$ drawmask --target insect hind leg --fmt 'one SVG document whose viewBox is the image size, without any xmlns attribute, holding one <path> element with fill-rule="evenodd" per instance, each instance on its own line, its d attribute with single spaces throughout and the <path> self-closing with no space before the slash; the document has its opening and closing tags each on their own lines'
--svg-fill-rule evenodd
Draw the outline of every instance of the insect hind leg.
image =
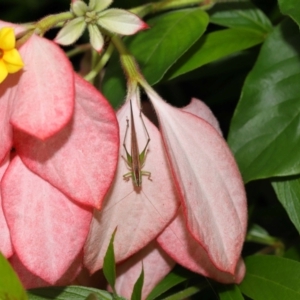
<svg viewBox="0 0 300 300">
<path fill-rule="evenodd" d="M 141 173 L 142 175 L 147 176 L 148 176 L 148 180 L 152 181 L 151 174 L 151 172 L 142 170 Z"/>
</svg>

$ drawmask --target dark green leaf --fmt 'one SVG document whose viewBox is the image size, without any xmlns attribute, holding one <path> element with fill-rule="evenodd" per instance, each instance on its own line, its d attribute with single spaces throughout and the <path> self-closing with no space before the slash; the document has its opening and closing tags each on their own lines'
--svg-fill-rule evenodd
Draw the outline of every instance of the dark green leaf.
<svg viewBox="0 0 300 300">
<path fill-rule="evenodd" d="M 273 180 L 272 185 L 276 193 L 279 200 L 285 209 L 290 219 L 300 233 L 300 178 L 295 178 L 291 179 Z"/>
<path fill-rule="evenodd" d="M 206 29 L 209 19 L 207 14 L 202 10 L 198 8 L 194 8 L 170 12 L 151 19 L 147 22 L 151 28 L 147 31 L 141 32 L 133 37 L 126 38 L 125 42 L 129 50 L 137 60 L 143 74 L 151 85 L 155 84 L 163 77 L 166 72 L 203 34 Z M 119 65 L 119 60 L 115 55 L 114 58 L 110 63 L 103 82 L 103 91 L 105 95 L 114 106 L 118 106 L 124 99 L 126 89 L 124 76 Z"/>
<path fill-rule="evenodd" d="M 237 107 L 232 121 L 228 140 L 237 160 L 245 182 L 255 179 L 296 174 L 300 172 L 300 152 L 295 150 L 300 148 L 299 116 L 300 108 L 300 62 L 299 58 L 300 44 L 300 36 L 298 28 L 292 21 L 286 20 L 266 39 L 256 63 L 253 69 L 249 74 L 245 82 L 239 103 Z"/>
<path fill-rule="evenodd" d="M 166 79 L 171 79 L 200 67 L 204 65 L 239 51 L 246 49 L 263 42 L 266 36 L 260 33 L 244 29 L 227 29 L 213 32 L 204 36 L 191 47 L 179 60 L 169 71 L 166 75 Z"/>
<path fill-rule="evenodd" d="M 268 256 L 258 255 L 245 258 L 246 270 L 247 270 L 246 275 L 243 281 L 239 286 L 242 293 L 254 300 L 278 299 L 283 299 L 296 300 L 300 299 L 300 287 L 299 283 L 300 273 L 300 263 L 296 261 L 276 256 Z"/>
<path fill-rule="evenodd" d="M 273 245 L 277 243 L 278 243 L 278 239 L 271 236 L 269 234 L 265 229 L 260 226 L 256 224 L 252 224 L 250 228 L 248 230 L 246 238 L 247 241 L 259 243 L 267 245 Z"/>
<path fill-rule="evenodd" d="M 55 299 L 56 300 L 84 300 L 92 294 L 99 299 L 104 300 L 112 300 L 113 298 L 111 294 L 105 291 L 99 290 L 94 288 L 90 288 L 81 286 L 70 286 L 66 287 L 52 287 L 33 289 L 29 290 L 28 293 L 29 300 Z"/>
<path fill-rule="evenodd" d="M 300 8 L 299 1 L 297 0 L 278 0 L 280 9 L 283 14 L 288 15 L 299 25 L 300 25 Z"/>
<path fill-rule="evenodd" d="M 115 51 L 112 56 L 107 69 L 105 75 L 102 85 L 102 91 L 104 95 L 108 100 L 114 108 L 117 108 L 124 102 L 126 93 L 126 82 L 125 75 L 120 65 L 120 60 L 117 53 Z"/>
<path fill-rule="evenodd" d="M 219 285 L 221 284 L 217 285 L 217 288 L 220 300 L 244 300 L 244 298 L 241 293 L 240 289 L 235 285 Z"/>
<path fill-rule="evenodd" d="M 135 284 L 133 288 L 133 291 L 131 296 L 131 300 L 141 300 L 142 298 L 142 291 L 144 280 L 144 270 L 142 265 L 142 269 L 140 275 Z"/>
<path fill-rule="evenodd" d="M 175 267 L 173 271 L 168 274 L 151 292 L 148 296 L 146 300 L 152 300 L 156 298 L 169 290 L 173 287 L 192 278 L 196 276 L 195 274 L 188 271 L 184 269 L 179 267 Z"/>
<path fill-rule="evenodd" d="M 273 29 L 271 22 L 268 18 L 262 11 L 250 4 L 245 4 L 248 6 L 243 8 L 243 4 L 240 5 L 242 9 L 236 8 L 231 8 L 229 3 L 228 5 L 227 3 L 222 5 L 216 6 L 216 7 L 210 17 L 210 22 L 227 27 L 244 29 L 253 30 L 265 34 L 269 32 Z M 233 7 L 236 5 L 233 3 Z"/>
<path fill-rule="evenodd" d="M 296 245 L 295 245 L 291 247 L 284 253 L 284 257 L 287 258 L 295 260 L 300 262 L 300 245 L 298 244 Z"/>
<path fill-rule="evenodd" d="M 23 300 L 28 299 L 25 291 L 18 277 L 12 268 L 9 263 L 2 254 L 0 251 L 0 299 L 7 300 L 16 300 L 14 299 Z"/>
<path fill-rule="evenodd" d="M 114 252 L 114 244 L 113 246 L 114 239 L 117 229 L 118 228 L 116 228 L 111 237 L 109 245 L 104 258 L 103 268 L 103 272 L 106 279 L 115 293 L 115 288 L 116 272 L 116 268 Z"/>
</svg>

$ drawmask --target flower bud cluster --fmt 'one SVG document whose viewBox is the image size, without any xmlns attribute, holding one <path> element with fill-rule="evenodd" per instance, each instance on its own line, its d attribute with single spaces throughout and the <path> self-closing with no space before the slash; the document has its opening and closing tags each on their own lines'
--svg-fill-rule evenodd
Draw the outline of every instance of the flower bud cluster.
<svg viewBox="0 0 300 300">
<path fill-rule="evenodd" d="M 86 28 L 89 30 L 90 42 L 93 48 L 98 52 L 102 51 L 104 44 L 104 39 L 102 33 L 104 31 L 124 35 L 131 35 L 140 30 L 148 28 L 147 24 L 142 21 L 139 17 L 125 10 L 112 8 L 111 9 L 107 9 L 112 2 L 112 0 L 90 0 L 88 5 L 82 0 L 72 1 L 71 10 L 74 15 L 74 19 L 68 21 L 58 34 L 55 40 L 58 43 L 62 45 L 70 45 L 77 41 L 83 33 Z"/>
</svg>

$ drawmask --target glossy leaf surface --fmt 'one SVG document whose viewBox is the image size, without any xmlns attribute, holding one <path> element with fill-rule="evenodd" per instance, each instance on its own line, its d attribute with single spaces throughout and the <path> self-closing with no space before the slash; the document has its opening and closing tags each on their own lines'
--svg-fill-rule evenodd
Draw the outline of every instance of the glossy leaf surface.
<svg viewBox="0 0 300 300">
<path fill-rule="evenodd" d="M 276 193 L 279 200 L 285 209 L 288 214 L 290 219 L 300 233 L 300 177 L 295 178 L 276 180 L 272 181 L 272 185 Z"/>
<path fill-rule="evenodd" d="M 247 49 L 264 41 L 265 37 L 262 33 L 246 29 L 234 28 L 232 29 L 228 29 L 216 31 L 203 36 L 176 62 L 166 75 L 165 79 L 171 79 L 200 67 L 204 65 L 222 58 L 241 50 Z"/>
<path fill-rule="evenodd" d="M 216 24 L 228 27 L 233 28 L 247 29 L 263 33 L 266 33 L 272 31 L 272 26 L 271 22 L 265 14 L 259 9 L 249 3 L 228 3 L 224 4 L 220 4 L 210 16 L 210 22 Z"/>
<path fill-rule="evenodd" d="M 288 15 L 296 22 L 297 22 L 298 26 L 300 25 L 300 10 L 299 1 L 297 0 L 278 0 L 280 9 L 283 14 Z"/>
<path fill-rule="evenodd" d="M 298 27 L 291 21 L 287 20 L 278 26 L 274 32 L 270 34 L 263 46 L 254 68 L 249 74 L 245 82 L 239 103 L 232 120 L 228 140 L 237 160 L 245 182 L 260 178 L 265 178 L 273 176 L 280 176 L 296 174 L 300 172 L 300 152 L 294 150 L 300 148 L 300 134 L 298 129 L 300 120 L 300 63 L 299 56 L 300 46 L 299 42 L 300 36 Z"/>
<path fill-rule="evenodd" d="M 239 286 L 242 293 L 251 298 L 256 300 L 275 299 L 283 299 L 296 300 L 300 298 L 300 288 L 299 284 L 300 268 L 300 263 L 289 259 L 273 256 L 268 256 L 259 255 L 255 256 L 250 256 L 245 259 L 247 272 L 243 281 Z"/>
</svg>

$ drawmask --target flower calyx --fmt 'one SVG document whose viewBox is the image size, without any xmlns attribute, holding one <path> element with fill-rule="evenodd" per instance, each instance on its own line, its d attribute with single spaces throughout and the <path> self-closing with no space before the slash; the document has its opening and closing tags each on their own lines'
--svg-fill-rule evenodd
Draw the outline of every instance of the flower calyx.
<svg viewBox="0 0 300 300">
<path fill-rule="evenodd" d="M 90 0 L 88 6 L 83 0 L 77 0 L 72 2 L 71 7 L 71 11 L 75 17 L 65 25 L 58 34 L 55 39 L 56 42 L 62 45 L 69 45 L 77 41 L 87 27 L 89 32 L 91 45 L 97 52 L 101 52 L 104 44 L 104 39 L 101 32 L 102 31 L 114 33 L 122 35 L 131 35 L 141 30 L 148 28 L 148 25 L 142 21 L 139 17 L 125 10 L 119 9 L 107 9 L 112 2 L 112 0 Z"/>
</svg>

